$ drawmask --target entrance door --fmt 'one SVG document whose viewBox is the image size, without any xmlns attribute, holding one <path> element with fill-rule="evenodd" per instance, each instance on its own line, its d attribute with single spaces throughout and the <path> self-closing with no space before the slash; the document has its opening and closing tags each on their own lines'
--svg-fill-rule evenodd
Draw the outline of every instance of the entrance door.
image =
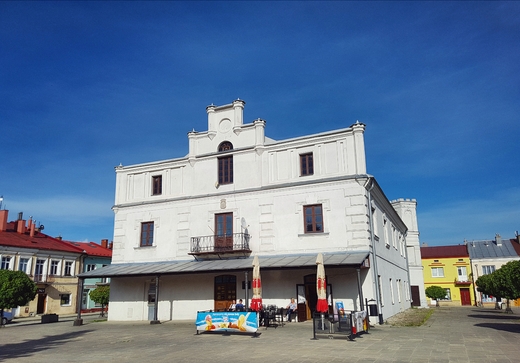
<svg viewBox="0 0 520 363">
<path fill-rule="evenodd" d="M 229 251 L 233 250 L 233 213 L 224 213 L 220 214 L 215 214 L 215 251 Z"/>
<path fill-rule="evenodd" d="M 461 303 L 463 306 L 467 305 L 471 305 L 471 301 L 469 288 L 460 288 Z"/>
<path fill-rule="evenodd" d="M 412 302 L 412 306 L 420 306 L 421 302 L 420 301 L 420 295 L 419 286 L 412 285 L 411 288 Z"/>
<path fill-rule="evenodd" d="M 46 306 L 46 302 L 47 294 L 38 294 L 37 309 L 37 314 L 44 314 L 45 312 Z"/>
<path fill-rule="evenodd" d="M 156 292 L 156 288 L 155 279 L 152 279 L 149 285 L 147 297 L 148 301 L 148 319 L 149 321 L 153 321 L 155 316 L 155 310 Z"/>
<path fill-rule="evenodd" d="M 215 289 L 214 298 L 214 311 L 223 311 L 227 310 L 232 303 L 236 300 L 236 276 L 230 275 L 221 275 L 215 277 L 215 281 L 214 285 Z"/>
</svg>

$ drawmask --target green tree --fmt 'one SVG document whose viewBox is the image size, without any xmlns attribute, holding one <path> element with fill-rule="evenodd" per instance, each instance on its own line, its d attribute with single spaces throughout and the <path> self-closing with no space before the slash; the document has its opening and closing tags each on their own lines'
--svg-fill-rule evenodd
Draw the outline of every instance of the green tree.
<svg viewBox="0 0 520 363">
<path fill-rule="evenodd" d="M 446 296 L 446 290 L 443 288 L 439 286 L 433 285 L 435 286 L 429 286 L 429 287 L 425 289 L 426 296 L 432 299 L 436 300 L 436 305 L 438 308 L 439 304 L 439 300 L 445 298 Z"/>
<path fill-rule="evenodd" d="M 20 271 L 0 270 L 0 322 L 3 323 L 4 309 L 10 309 L 25 305 L 35 298 L 37 289 L 35 284 L 24 272 Z"/>
<path fill-rule="evenodd" d="M 520 261 L 516 260 L 517 261 L 511 261 L 507 263 L 497 270 L 492 274 L 492 280 L 498 291 L 496 295 L 507 299 L 506 302 L 507 303 L 506 312 L 512 312 L 510 305 L 510 300 L 520 298 Z"/>
<path fill-rule="evenodd" d="M 102 285 L 93 290 L 89 293 L 90 298 L 96 303 L 101 304 L 102 306 L 101 316 L 104 316 L 105 306 L 108 305 L 109 301 L 110 290 L 110 286 L 106 285 Z"/>
<path fill-rule="evenodd" d="M 477 290 L 478 291 L 485 294 L 490 296 L 494 296 L 495 298 L 500 299 L 501 298 L 499 290 L 496 285 L 496 282 L 493 277 L 493 273 L 491 274 L 483 275 L 481 276 L 476 280 Z M 497 301 L 495 308 L 498 308 L 498 303 Z"/>
</svg>

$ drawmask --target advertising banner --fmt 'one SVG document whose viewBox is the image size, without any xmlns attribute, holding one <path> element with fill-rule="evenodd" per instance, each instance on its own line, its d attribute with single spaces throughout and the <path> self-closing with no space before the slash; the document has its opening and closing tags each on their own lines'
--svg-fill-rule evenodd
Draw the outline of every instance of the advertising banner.
<svg viewBox="0 0 520 363">
<path fill-rule="evenodd" d="M 253 333 L 258 330 L 258 317 L 257 312 L 197 312 L 196 326 L 198 331 L 214 331 L 216 332 L 221 331 L 244 332 Z"/>
</svg>

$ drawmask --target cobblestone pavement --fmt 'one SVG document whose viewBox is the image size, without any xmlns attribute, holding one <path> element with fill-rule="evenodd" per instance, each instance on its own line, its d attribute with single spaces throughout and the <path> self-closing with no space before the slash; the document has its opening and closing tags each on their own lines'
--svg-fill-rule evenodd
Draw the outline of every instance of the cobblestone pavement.
<svg viewBox="0 0 520 363">
<path fill-rule="evenodd" d="M 153 326 L 146 322 L 132 323 L 87 321 L 83 326 L 73 326 L 71 321 L 61 321 L 57 323 L 28 325 L 14 324 L 0 330 L 0 361 L 19 362 L 177 362 L 206 362 L 210 363 L 254 362 L 283 363 L 302 362 L 418 362 L 438 363 L 465 362 L 520 362 L 520 317 L 515 314 L 507 314 L 503 311 L 471 307 L 439 307 L 425 325 L 418 327 L 394 327 L 387 325 L 376 325 L 368 332 L 351 341 L 342 336 L 324 334 L 313 340 L 312 322 L 290 323 L 278 328 L 259 328 L 260 335 L 256 338 L 249 335 L 205 333 L 196 335 L 194 322 L 166 322 Z"/>
</svg>

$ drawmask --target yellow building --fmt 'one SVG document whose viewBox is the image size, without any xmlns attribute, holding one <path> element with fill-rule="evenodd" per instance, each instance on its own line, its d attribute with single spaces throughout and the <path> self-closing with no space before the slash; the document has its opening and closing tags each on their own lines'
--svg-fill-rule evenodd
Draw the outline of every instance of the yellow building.
<svg viewBox="0 0 520 363">
<path fill-rule="evenodd" d="M 444 299 L 440 300 L 439 305 L 450 306 L 473 305 L 475 301 L 470 259 L 466 245 L 455 245 L 452 246 L 421 247 L 421 256 L 423 269 L 425 290 L 430 286 L 440 286 L 446 290 L 446 295 Z M 435 305 L 435 300 L 429 299 L 429 305 Z"/>
</svg>

